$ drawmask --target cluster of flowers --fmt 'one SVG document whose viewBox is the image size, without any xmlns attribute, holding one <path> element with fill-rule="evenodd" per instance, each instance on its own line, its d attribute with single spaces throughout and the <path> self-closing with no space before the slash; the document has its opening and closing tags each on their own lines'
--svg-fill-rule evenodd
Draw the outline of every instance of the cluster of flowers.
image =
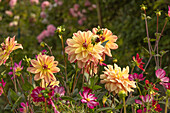
<svg viewBox="0 0 170 113">
<path fill-rule="evenodd" d="M 56 28 L 54 25 L 51 24 L 47 26 L 47 30 L 43 30 L 37 37 L 38 42 L 42 42 L 42 40 L 46 37 L 54 36 Z"/>
<path fill-rule="evenodd" d="M 74 4 L 73 8 L 70 8 L 69 11 L 72 16 L 78 18 L 79 19 L 78 22 L 79 25 L 83 25 L 83 22 L 86 21 L 86 17 L 85 14 L 87 13 L 86 9 L 82 9 L 82 11 L 80 11 L 79 7 L 81 6 L 78 4 Z M 92 11 L 92 10 L 96 8 L 96 5 L 94 4 L 90 4 L 92 3 L 88 0 L 86 0 L 84 6 L 88 8 L 88 10 Z"/>
<path fill-rule="evenodd" d="M 94 72 L 97 73 L 97 66 L 99 62 L 102 66 L 102 62 L 101 61 L 105 60 L 105 55 L 107 55 L 111 57 L 111 50 L 109 49 L 117 49 L 118 47 L 119 46 L 115 43 L 117 39 L 117 36 L 115 35 L 109 30 L 105 28 L 99 29 L 101 28 L 93 28 L 92 32 L 88 30 L 89 31 L 79 31 L 76 33 L 74 33 L 72 39 L 67 39 L 66 43 L 67 43 L 68 46 L 65 49 L 65 51 L 68 55 L 68 59 L 70 62 L 71 63 L 76 62 L 78 63 L 78 67 L 82 69 L 83 68 L 85 68 L 87 73 L 90 73 L 90 68 L 94 67 Z"/>
</svg>

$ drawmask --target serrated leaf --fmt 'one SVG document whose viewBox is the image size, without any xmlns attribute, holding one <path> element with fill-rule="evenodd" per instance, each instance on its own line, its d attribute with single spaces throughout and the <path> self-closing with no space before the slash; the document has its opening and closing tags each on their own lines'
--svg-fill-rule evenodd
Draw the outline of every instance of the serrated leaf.
<svg viewBox="0 0 170 113">
<path fill-rule="evenodd" d="M 138 99 L 139 97 L 140 96 L 137 96 L 129 98 L 127 102 L 126 101 L 126 105 L 129 105 L 135 103 L 135 99 Z"/>
<path fill-rule="evenodd" d="M 109 110 L 114 110 L 114 108 L 112 107 L 106 107 L 102 108 L 99 108 L 95 111 L 99 112 Z"/>
<path fill-rule="evenodd" d="M 101 45 L 105 47 L 106 44 L 109 40 L 106 41 L 101 44 Z"/>
<path fill-rule="evenodd" d="M 71 97 L 66 96 L 62 96 L 61 99 L 66 100 L 72 101 L 75 102 L 75 100 Z"/>
</svg>

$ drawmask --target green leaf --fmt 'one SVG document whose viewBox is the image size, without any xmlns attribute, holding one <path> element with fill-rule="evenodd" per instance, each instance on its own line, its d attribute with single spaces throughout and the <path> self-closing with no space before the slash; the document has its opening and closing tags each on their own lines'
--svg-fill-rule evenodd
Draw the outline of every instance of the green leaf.
<svg viewBox="0 0 170 113">
<path fill-rule="evenodd" d="M 105 47 L 106 44 L 109 40 L 106 41 L 101 44 L 101 45 Z"/>
<path fill-rule="evenodd" d="M 148 54 L 150 54 L 148 50 L 146 48 L 142 47 Z"/>
<path fill-rule="evenodd" d="M 16 101 L 17 100 L 19 96 L 11 89 L 10 90 L 10 96 L 13 101 Z"/>
<path fill-rule="evenodd" d="M 115 109 L 118 110 L 116 109 L 121 109 L 123 106 L 123 104 L 119 104 L 118 107 L 117 105 Z"/>
<path fill-rule="evenodd" d="M 15 102 L 11 110 L 11 111 L 15 110 L 16 107 L 22 102 L 21 99 L 23 95 L 22 95 L 20 96 L 19 96 L 17 100 Z"/>
<path fill-rule="evenodd" d="M 21 85 L 22 89 L 25 91 L 31 91 L 33 88 L 33 86 L 28 82 L 29 81 L 25 79 L 25 83 Z"/>
<path fill-rule="evenodd" d="M 66 100 L 72 101 L 75 102 L 75 100 L 71 97 L 66 96 L 62 96 L 61 99 Z"/>
<path fill-rule="evenodd" d="M 95 85 L 92 89 L 95 90 L 103 88 L 102 87 L 98 85 Z"/>
<path fill-rule="evenodd" d="M 138 99 L 139 97 L 140 96 L 137 96 L 129 98 L 127 102 L 126 101 L 126 105 L 129 105 L 135 103 L 135 99 Z"/>
<path fill-rule="evenodd" d="M 7 104 L 4 109 L 5 110 L 11 110 L 11 108 L 9 104 Z"/>
<path fill-rule="evenodd" d="M 112 107 L 106 107 L 102 108 L 98 108 L 97 111 L 98 112 L 109 110 L 114 110 L 114 108 Z"/>
</svg>

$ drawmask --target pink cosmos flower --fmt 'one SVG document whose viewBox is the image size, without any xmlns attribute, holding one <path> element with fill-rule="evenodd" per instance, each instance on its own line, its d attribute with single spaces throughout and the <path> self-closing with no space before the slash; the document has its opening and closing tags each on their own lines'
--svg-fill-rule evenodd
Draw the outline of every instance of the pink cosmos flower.
<svg viewBox="0 0 170 113">
<path fill-rule="evenodd" d="M 144 108 L 144 112 L 143 111 L 142 109 L 138 109 L 137 112 L 137 113 L 146 113 L 147 109 L 148 108 Z M 150 111 L 149 109 L 148 111 Z"/>
<path fill-rule="evenodd" d="M 78 14 L 73 10 L 75 9 L 71 8 L 69 10 L 70 14 L 74 17 L 78 17 Z"/>
<path fill-rule="evenodd" d="M 65 91 L 64 87 L 60 86 L 62 87 L 55 86 L 54 88 L 54 92 L 55 94 L 59 94 L 60 98 L 62 96 L 64 96 L 65 92 Z"/>
<path fill-rule="evenodd" d="M 136 63 L 137 67 L 138 67 L 142 70 L 144 71 L 143 66 L 143 64 L 146 64 L 142 62 L 142 58 L 140 58 L 138 52 L 136 55 L 136 59 L 134 55 L 133 57 L 133 61 Z"/>
<path fill-rule="evenodd" d="M 135 99 L 135 103 L 145 106 L 142 104 L 145 103 L 146 103 L 150 102 L 148 103 L 152 102 L 153 98 L 152 95 L 148 95 L 148 94 L 145 96 L 141 95 L 143 96 L 138 96 L 142 99 L 140 100 Z M 141 102 L 141 100 L 142 100 L 142 101 Z M 143 103 L 142 103 L 142 102 L 143 102 Z"/>
<path fill-rule="evenodd" d="M 23 102 L 21 102 L 21 104 L 22 108 L 19 108 L 20 112 L 23 113 L 28 113 L 29 109 L 28 108 L 28 102 L 26 102 L 26 104 Z M 31 113 L 33 113 L 32 110 Z"/>
<path fill-rule="evenodd" d="M 61 6 L 63 3 L 64 2 L 57 0 L 53 0 L 55 1 L 57 5 Z"/>
<path fill-rule="evenodd" d="M 157 78 L 161 80 L 161 82 L 169 82 L 169 78 L 164 76 L 167 74 L 166 73 L 165 70 L 161 69 L 158 69 L 158 71 L 157 69 L 155 73 Z"/>
<path fill-rule="evenodd" d="M 36 87 L 38 88 L 33 89 L 31 94 L 31 98 L 32 97 L 34 102 L 44 102 L 45 100 L 45 99 L 42 92 L 41 94 L 42 89 L 43 90 L 45 90 L 45 88 L 40 87 Z"/>
<path fill-rule="evenodd" d="M 2 95 L 3 91 L 3 87 L 5 87 L 6 83 L 7 82 L 4 82 L 3 78 L 0 83 L 1 84 L 0 87 L 0 97 Z"/>
<path fill-rule="evenodd" d="M 10 0 L 9 4 L 12 9 L 15 5 L 16 5 L 17 1 L 18 0 Z"/>
<path fill-rule="evenodd" d="M 129 77 L 128 77 L 130 81 L 134 81 L 136 79 L 140 81 L 142 81 L 147 77 L 143 77 L 143 74 L 139 74 L 139 75 L 136 73 L 132 74 L 129 74 Z"/>
<path fill-rule="evenodd" d="M 45 10 L 45 8 L 50 6 L 50 2 L 48 1 L 43 1 L 43 3 L 41 5 L 42 10 Z"/>
<path fill-rule="evenodd" d="M 31 4 L 35 4 L 33 3 L 38 4 L 39 4 L 39 0 L 30 0 Z"/>
<path fill-rule="evenodd" d="M 91 89 L 87 87 L 83 87 L 84 90 L 82 95 L 80 91 L 79 93 L 83 99 L 81 99 L 82 104 L 83 103 L 87 103 L 87 108 L 88 106 L 91 110 L 92 109 L 96 106 L 99 105 L 99 102 L 94 101 L 98 98 L 93 96 L 95 96 L 95 94 L 91 94 L 92 89 L 91 91 Z"/>
<path fill-rule="evenodd" d="M 168 13 L 169 18 L 170 16 L 170 6 L 168 6 L 169 10 Z"/>
</svg>

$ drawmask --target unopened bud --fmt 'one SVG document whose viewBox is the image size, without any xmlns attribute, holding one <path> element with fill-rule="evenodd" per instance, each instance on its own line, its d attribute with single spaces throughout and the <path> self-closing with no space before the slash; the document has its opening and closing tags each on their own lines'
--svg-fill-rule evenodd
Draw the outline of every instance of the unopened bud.
<svg viewBox="0 0 170 113">
<path fill-rule="evenodd" d="M 123 90 L 119 92 L 118 95 L 121 99 L 125 98 L 126 96 L 126 92 Z"/>
<path fill-rule="evenodd" d="M 147 8 L 143 3 L 142 5 L 139 6 L 141 6 L 141 10 L 145 11 Z"/>
<path fill-rule="evenodd" d="M 166 93 L 169 98 L 170 96 L 170 90 L 168 88 Z"/>
<path fill-rule="evenodd" d="M 45 42 L 41 42 L 40 45 L 41 47 L 45 47 Z"/>
</svg>

